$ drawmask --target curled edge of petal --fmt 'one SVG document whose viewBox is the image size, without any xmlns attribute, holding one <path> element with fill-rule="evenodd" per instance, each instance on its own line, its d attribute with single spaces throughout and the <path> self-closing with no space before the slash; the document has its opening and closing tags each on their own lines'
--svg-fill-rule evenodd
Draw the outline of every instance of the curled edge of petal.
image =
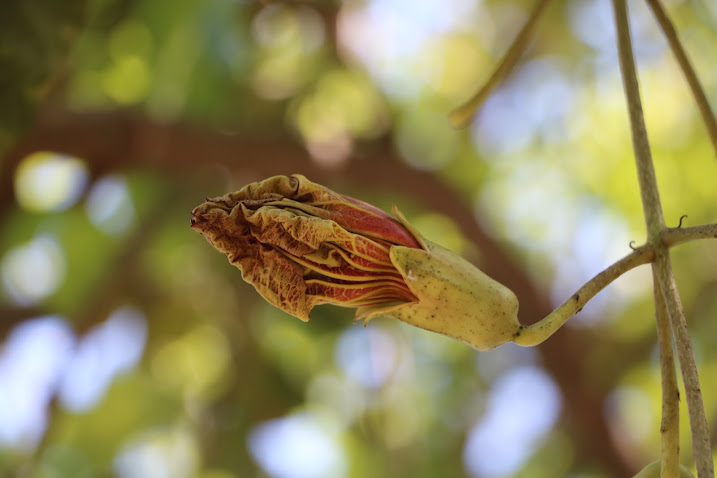
<svg viewBox="0 0 717 478">
<path fill-rule="evenodd" d="M 405 227 L 424 250 L 428 250 L 428 246 L 424 238 L 418 231 L 406 218 L 394 203 L 392 206 L 392 211 L 393 213 L 401 224 L 401 225 Z"/>
</svg>

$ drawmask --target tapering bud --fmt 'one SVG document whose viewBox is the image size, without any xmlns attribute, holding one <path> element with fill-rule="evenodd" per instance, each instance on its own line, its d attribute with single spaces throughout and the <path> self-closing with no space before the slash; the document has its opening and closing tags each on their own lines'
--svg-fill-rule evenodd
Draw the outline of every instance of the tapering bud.
<svg viewBox="0 0 717 478">
<path fill-rule="evenodd" d="M 236 192 L 210 199 L 192 211 L 192 227 L 203 235 L 236 266 L 242 271 L 242 275 L 267 301 L 304 321 L 308 321 L 310 310 L 316 305 L 328 303 L 357 309 L 356 319 L 368 319 L 380 316 L 393 317 L 415 326 L 455 338 L 479 350 L 488 350 L 515 339 L 521 328 L 517 318 L 518 303 L 515 295 L 456 254 L 424 239 L 394 207 L 397 219 L 369 204 L 334 192 L 299 175 L 273 177 L 247 186 Z"/>
</svg>

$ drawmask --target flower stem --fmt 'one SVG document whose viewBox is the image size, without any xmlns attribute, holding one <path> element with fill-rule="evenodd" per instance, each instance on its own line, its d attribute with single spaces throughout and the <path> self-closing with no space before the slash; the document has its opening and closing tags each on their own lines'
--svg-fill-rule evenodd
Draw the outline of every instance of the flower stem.
<svg viewBox="0 0 717 478">
<path fill-rule="evenodd" d="M 674 279 L 667 247 L 661 243 L 661 234 L 665 228 L 661 205 L 642 109 L 636 70 L 630 36 L 626 0 L 612 0 L 615 13 L 619 57 L 631 128 L 637 170 L 649 244 L 655 247 L 655 261 L 652 268 L 659 285 L 659 290 L 664 298 L 680 362 L 685 387 L 692 434 L 693 451 L 699 478 L 710 478 L 714 477 L 710 440 L 693 352 L 680 299 Z"/>
<path fill-rule="evenodd" d="M 627 271 L 655 260 L 655 249 L 650 243 L 635 249 L 631 254 L 626 256 L 592 278 L 567 300 L 547 316 L 538 322 L 531 325 L 522 326 L 519 333 L 514 339 L 514 343 L 523 346 L 532 346 L 537 345 L 547 339 L 575 314 L 600 291 Z M 717 223 L 684 228 L 666 228 L 661 235 L 661 240 L 666 248 L 694 240 L 717 238 Z"/>
<path fill-rule="evenodd" d="M 550 0 L 539 0 L 532 11 L 528 20 L 519 33 L 504 56 L 496 69 L 487 81 L 468 101 L 451 112 L 449 116 L 454 125 L 458 127 L 464 127 L 471 120 L 485 100 L 506 75 L 511 71 L 526 48 L 531 35 L 541 15 L 549 4 Z"/>
<path fill-rule="evenodd" d="M 644 245 L 595 276 L 555 310 L 537 323 L 522 326 L 518 334 L 512 342 L 522 346 L 534 346 L 544 341 L 556 331 L 570 318 L 578 312 L 591 299 L 599 292 L 624 273 L 638 266 L 651 262 L 654 258 L 654 250 L 650 245 Z"/>
</svg>

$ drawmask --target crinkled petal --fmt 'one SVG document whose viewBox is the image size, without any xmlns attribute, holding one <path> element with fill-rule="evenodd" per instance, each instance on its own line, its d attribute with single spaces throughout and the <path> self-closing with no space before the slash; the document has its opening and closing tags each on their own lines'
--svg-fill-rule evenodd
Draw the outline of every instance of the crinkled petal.
<svg viewBox="0 0 717 478">
<path fill-rule="evenodd" d="M 278 177 L 248 186 L 237 192 L 209 200 L 194 210 L 192 227 L 199 231 L 241 271 L 244 279 L 253 285 L 267 301 L 304 320 L 308 320 L 313 305 L 328 303 L 351 307 L 391 302 L 416 301 L 415 297 L 391 261 L 390 249 L 394 244 L 384 239 L 364 236 L 347 229 L 331 217 L 344 220 L 345 225 L 358 217 L 366 227 L 374 221 L 387 231 L 401 230 L 400 240 L 413 237 L 398 221 L 374 207 L 346 198 L 297 176 L 292 178 Z M 285 199 L 287 195 L 315 203 L 307 204 Z M 377 226 L 378 236 L 390 237 Z"/>
<path fill-rule="evenodd" d="M 303 211 L 312 216 L 334 221 L 346 230 L 363 236 L 409 247 L 420 247 L 419 242 L 403 225 L 389 214 L 374 206 L 356 199 L 339 194 L 321 185 L 312 182 L 302 175 L 296 174 L 291 176 L 275 176 L 257 183 L 250 184 L 238 191 L 207 200 L 220 204 L 229 210 L 241 203 L 251 209 L 257 209 L 263 206 L 273 206 L 279 208 L 295 208 Z"/>
</svg>

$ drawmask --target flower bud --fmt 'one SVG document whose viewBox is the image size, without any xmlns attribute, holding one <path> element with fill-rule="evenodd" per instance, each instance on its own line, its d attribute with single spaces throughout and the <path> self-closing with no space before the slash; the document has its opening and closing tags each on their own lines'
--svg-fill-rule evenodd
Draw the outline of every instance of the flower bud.
<svg viewBox="0 0 717 478">
<path fill-rule="evenodd" d="M 422 238 L 394 207 L 397 219 L 369 204 L 338 194 L 299 175 L 274 177 L 247 186 L 236 192 L 210 199 L 192 211 L 192 227 L 203 235 L 236 266 L 242 271 L 242 275 L 267 301 L 304 321 L 308 321 L 310 311 L 315 305 L 327 303 L 358 309 L 356 318 L 369 320 L 378 316 L 393 317 L 415 326 L 455 338 L 479 350 L 488 350 L 514 339 L 522 328 L 517 320 L 518 300 L 512 292 L 454 253 Z"/>
</svg>

